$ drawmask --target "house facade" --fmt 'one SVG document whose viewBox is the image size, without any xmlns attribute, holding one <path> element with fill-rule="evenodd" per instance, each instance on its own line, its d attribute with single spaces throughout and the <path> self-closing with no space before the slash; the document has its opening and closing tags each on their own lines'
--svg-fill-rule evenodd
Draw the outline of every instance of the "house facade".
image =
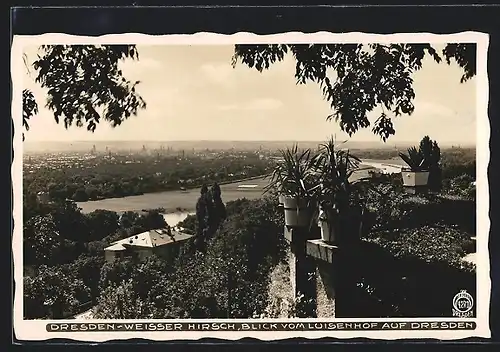
<svg viewBox="0 0 500 352">
<path fill-rule="evenodd" d="M 163 257 L 173 257 L 178 254 L 183 244 L 194 236 L 167 228 L 156 229 L 143 232 L 112 243 L 110 246 L 104 249 L 105 259 L 108 263 L 120 259 L 124 259 L 133 258 L 141 261 L 146 259 L 153 254 Z"/>
</svg>

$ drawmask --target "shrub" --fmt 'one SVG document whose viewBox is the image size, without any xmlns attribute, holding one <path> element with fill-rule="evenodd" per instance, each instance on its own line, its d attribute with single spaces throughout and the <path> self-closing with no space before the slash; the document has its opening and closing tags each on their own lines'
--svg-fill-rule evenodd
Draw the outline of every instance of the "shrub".
<svg viewBox="0 0 500 352">
<path fill-rule="evenodd" d="M 472 178 L 476 178 L 476 162 L 475 160 L 464 162 L 460 160 L 445 160 L 443 163 L 443 175 L 442 173 L 444 179 L 451 179 L 464 174 L 468 175 Z"/>
<path fill-rule="evenodd" d="M 385 232 L 379 233 L 371 241 L 378 244 L 389 251 L 396 258 L 405 258 L 413 257 L 424 261 L 428 263 L 435 262 L 442 262 L 459 269 L 471 268 L 466 263 L 461 260 L 465 253 L 464 248 L 464 244 L 470 242 L 470 235 L 453 228 L 446 226 L 422 226 L 424 227 L 400 231 L 401 232 Z"/>
<path fill-rule="evenodd" d="M 398 187 L 391 184 L 382 183 L 375 186 L 376 191 L 367 193 L 366 200 L 368 209 L 375 214 L 372 225 L 373 232 L 376 236 L 377 231 L 386 230 L 390 231 L 395 229 L 417 228 L 425 225 L 440 224 L 451 226 L 456 226 L 472 235 L 475 233 L 476 221 L 475 210 L 476 204 L 474 199 L 470 199 L 463 197 L 450 197 L 443 195 L 415 195 L 407 194 L 398 190 Z"/>
<path fill-rule="evenodd" d="M 198 223 L 196 215 L 188 215 L 183 221 L 179 222 L 177 226 L 182 228 L 186 231 L 184 232 L 194 235 L 196 232 L 196 228 L 197 230 Z"/>
<path fill-rule="evenodd" d="M 452 316 L 451 302 L 454 295 L 464 288 L 474 296 L 476 289 L 475 265 L 461 260 L 466 253 L 464 246 L 470 242 L 470 235 L 448 226 L 425 226 L 418 228 L 395 231 L 386 231 L 373 234 L 369 241 L 363 243 L 351 265 L 354 269 L 351 274 L 357 278 L 358 290 L 363 290 L 365 295 L 377 303 L 360 311 L 354 314 L 374 316 L 398 316 L 411 317 Z"/>
<path fill-rule="evenodd" d="M 183 253 L 171 266 L 160 259 L 151 259 L 142 264 L 124 261 L 104 264 L 101 273 L 100 288 L 104 293 L 98 308 L 99 316 L 111 318 L 129 313 L 131 318 L 173 318 L 247 318 L 262 314 L 265 309 L 268 295 L 269 275 L 272 269 L 283 257 L 285 252 L 284 239 L 282 234 L 283 228 L 277 204 L 267 199 L 253 201 L 243 200 L 228 203 L 227 208 L 228 217 L 214 236 L 208 243 L 205 251 L 199 251 L 190 244 L 183 247 Z M 124 289 L 134 290 L 134 295 L 129 298 L 141 307 L 141 313 L 132 312 L 124 308 L 117 309 L 118 302 L 112 295 L 125 295 Z M 102 305 L 112 305 L 107 308 Z"/>
<path fill-rule="evenodd" d="M 155 309 L 150 302 L 143 299 L 136 291 L 136 286 L 133 281 L 133 279 L 127 279 L 118 284 L 114 283 L 105 288 L 100 297 L 97 306 L 93 308 L 93 319 L 142 319 L 153 318 Z"/>
<path fill-rule="evenodd" d="M 342 313 L 350 317 L 423 316 L 452 316 L 451 300 L 456 293 L 463 289 L 474 295 L 476 282 L 475 266 L 462 260 L 465 255 L 475 251 L 475 242 L 471 238 L 475 233 L 475 201 L 459 197 L 450 197 L 439 195 L 416 196 L 399 192 L 396 186 L 386 183 L 381 183 L 375 186 L 379 192 L 370 193 L 367 198 L 367 206 L 376 213 L 371 233 L 367 234 L 353 258 L 347 258 L 348 275 L 355 279 L 351 284 L 347 301 L 341 307 L 347 306 L 347 311 Z"/>
<path fill-rule="evenodd" d="M 474 184 L 474 178 L 467 174 L 463 174 L 447 180 L 444 185 L 444 189 L 446 194 L 453 196 L 457 196 L 461 198 L 472 200 L 476 200 L 476 188 Z"/>
<path fill-rule="evenodd" d="M 97 256 L 93 257 L 82 255 L 77 259 L 73 262 L 64 267 L 68 274 L 71 274 L 78 278 L 82 280 L 83 284 L 89 288 L 90 299 L 95 300 L 99 295 L 99 285 L 101 270 L 104 264 L 104 256 Z"/>
<path fill-rule="evenodd" d="M 79 305 L 88 301 L 90 297 L 90 293 L 88 287 L 79 279 L 72 275 L 65 273 L 62 267 L 54 267 L 40 266 L 33 277 L 24 277 L 23 294 L 24 292 L 24 318 L 28 319 L 47 318 L 60 319 L 64 317 L 66 313 L 72 313 Z"/>
</svg>

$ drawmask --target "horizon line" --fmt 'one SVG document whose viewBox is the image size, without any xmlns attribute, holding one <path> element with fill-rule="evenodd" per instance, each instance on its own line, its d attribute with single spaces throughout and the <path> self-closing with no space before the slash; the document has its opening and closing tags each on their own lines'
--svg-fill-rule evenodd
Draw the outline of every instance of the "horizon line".
<svg viewBox="0 0 500 352">
<path fill-rule="evenodd" d="M 27 141 L 23 142 L 27 149 L 26 151 L 37 145 L 44 144 L 70 145 L 74 143 L 77 144 L 87 144 L 92 145 L 110 143 L 126 144 L 127 143 L 134 144 L 163 143 L 167 144 L 184 143 L 189 143 L 196 144 L 206 142 L 207 144 L 220 143 L 229 143 L 242 144 L 246 143 L 259 144 L 288 144 L 292 143 L 297 145 L 304 144 L 320 144 L 326 142 L 323 140 L 316 141 L 312 140 L 239 140 L 234 141 L 226 140 L 184 140 L 166 141 L 156 140 L 152 141 L 138 140 L 104 140 L 102 141 Z M 417 141 L 399 141 L 389 142 L 365 141 L 347 141 L 346 144 L 350 144 L 354 147 L 358 144 L 371 144 L 375 147 L 383 149 L 385 148 L 406 147 L 418 145 L 420 141 L 416 140 Z M 446 141 L 437 143 L 442 147 L 449 148 L 454 147 L 477 148 L 477 144 L 472 142 Z M 344 141 L 339 140 L 338 143 L 342 145 Z"/>
<path fill-rule="evenodd" d="M 135 142 L 145 142 L 149 143 L 158 142 L 166 143 L 183 142 L 232 142 L 240 143 L 251 142 L 324 142 L 326 139 L 317 139 L 319 140 L 309 139 L 300 140 L 298 139 L 288 139 L 284 140 L 276 139 L 262 140 L 258 139 L 250 140 L 235 140 L 213 139 L 195 139 L 161 140 L 157 139 L 151 140 L 129 140 L 125 139 L 115 140 L 112 139 L 108 140 L 101 140 L 30 140 L 25 140 L 23 144 L 36 143 L 102 143 L 106 142 L 115 143 L 128 142 L 126 143 Z M 381 141 L 359 140 L 353 141 L 338 138 L 339 141 L 344 141 L 347 143 L 375 143 L 389 145 L 387 144 L 400 143 L 413 143 L 420 140 L 407 140 L 389 141 L 385 142 Z M 440 144 L 450 144 L 454 143 L 475 145 L 475 142 L 465 141 L 444 141 Z"/>
</svg>

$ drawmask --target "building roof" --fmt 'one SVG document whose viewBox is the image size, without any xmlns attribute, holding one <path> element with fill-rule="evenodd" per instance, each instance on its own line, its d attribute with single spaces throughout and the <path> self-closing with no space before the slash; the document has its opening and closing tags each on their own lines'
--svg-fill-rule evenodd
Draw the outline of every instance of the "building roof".
<svg viewBox="0 0 500 352">
<path fill-rule="evenodd" d="M 116 243 L 104 249 L 107 251 L 124 251 L 126 249 L 123 245 L 119 243 Z"/>
<path fill-rule="evenodd" d="M 112 243 L 109 247 L 105 248 L 105 250 L 110 251 L 119 251 L 124 250 L 128 247 L 142 247 L 151 248 L 159 246 L 167 245 L 175 242 L 184 241 L 192 237 L 191 235 L 177 231 L 172 230 L 170 236 L 167 229 L 156 229 L 140 233 Z"/>
</svg>

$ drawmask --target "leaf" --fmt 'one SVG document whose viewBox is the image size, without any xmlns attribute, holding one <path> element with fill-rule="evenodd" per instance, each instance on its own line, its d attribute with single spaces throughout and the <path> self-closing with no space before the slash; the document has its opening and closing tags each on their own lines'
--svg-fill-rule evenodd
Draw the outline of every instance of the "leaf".
<svg viewBox="0 0 500 352">
<path fill-rule="evenodd" d="M 233 64 L 239 61 L 251 68 L 261 71 L 264 66 L 255 63 L 264 60 L 266 69 L 273 63 L 281 60 L 289 50 L 296 62 L 294 75 L 298 84 L 313 83 L 319 85 L 323 96 L 334 112 L 326 117 L 327 121 L 336 121 L 343 131 L 351 135 L 361 129 L 371 126 L 366 114 L 377 108 L 384 108 L 396 116 L 404 114 L 411 115 L 414 110 L 413 100 L 416 96 L 412 86 L 412 72 L 422 67 L 422 61 L 427 53 L 437 62 L 442 61 L 435 49 L 429 44 L 403 44 L 395 43 L 390 45 L 372 44 L 323 44 L 307 45 L 303 44 L 275 45 L 235 45 Z M 448 44 L 444 52 L 448 64 L 451 57 L 455 58 L 464 71 L 461 81 L 464 82 L 475 75 L 475 46 L 467 44 Z M 371 128 L 372 132 L 380 137 L 384 142 L 395 133 L 395 129 L 388 117 Z M 331 76 L 327 76 L 326 72 L 334 72 Z"/>
<path fill-rule="evenodd" d="M 48 102 L 47 107 L 54 112 L 54 118 L 59 124 L 60 116 L 64 116 L 65 127 L 68 128 L 74 124 L 79 127 L 86 126 L 88 131 L 94 132 L 102 117 L 113 126 L 119 125 L 126 119 L 137 114 L 138 110 L 143 109 L 147 106 L 141 96 L 136 93 L 135 85 L 125 79 L 122 75 L 122 71 L 118 69 L 118 61 L 127 57 L 134 59 L 138 56 L 134 45 L 103 45 L 99 46 L 85 45 L 45 45 L 40 48 L 40 57 L 33 65 L 37 73 L 35 80 L 41 83 L 43 88 L 48 88 Z M 102 116 L 96 112 L 97 106 L 105 112 Z"/>
</svg>

